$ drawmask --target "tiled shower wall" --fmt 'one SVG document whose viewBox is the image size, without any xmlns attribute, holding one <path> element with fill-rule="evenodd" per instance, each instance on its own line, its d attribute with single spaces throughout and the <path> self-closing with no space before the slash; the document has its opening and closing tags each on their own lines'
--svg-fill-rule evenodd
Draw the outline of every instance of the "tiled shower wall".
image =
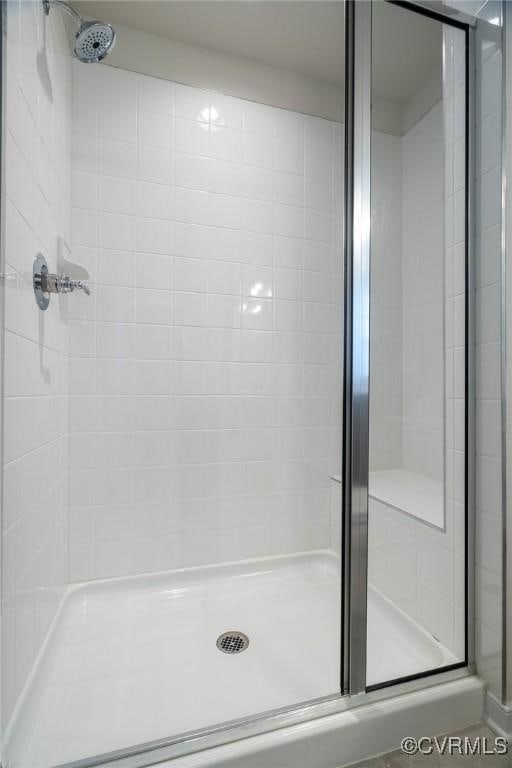
<svg viewBox="0 0 512 768">
<path fill-rule="evenodd" d="M 449 85 L 444 83 L 444 98 L 401 138 L 374 134 L 374 169 L 372 207 L 372 258 L 372 307 L 378 340 L 373 348 L 372 360 L 382 366 L 372 374 L 384 389 L 380 403 L 372 394 L 372 444 L 387 419 L 398 429 L 399 440 L 390 439 L 387 451 L 381 453 L 379 466 L 374 453 L 372 469 L 401 467 L 435 477 L 442 474 L 443 444 L 443 414 L 444 330 L 443 326 L 444 204 L 444 164 L 449 156 L 443 154 L 443 114 L 451 105 Z M 464 511 L 462 506 L 448 501 L 445 513 L 445 531 L 437 528 L 370 497 L 369 508 L 369 582 L 461 659 L 464 654 Z M 387 196 L 399 201 L 393 213 L 397 218 L 392 227 L 387 226 L 392 204 Z M 387 359 L 380 349 L 385 341 L 391 354 Z M 463 280 L 457 282 L 458 290 L 465 285 Z M 432 318 L 427 329 L 424 317 Z M 395 407 L 393 398 L 398 398 L 400 407 Z M 386 413 L 386 400 L 391 405 Z"/>
<path fill-rule="evenodd" d="M 501 567 L 502 561 L 501 438 L 501 363 L 500 359 L 501 319 L 501 124 L 502 117 L 501 92 L 502 60 L 500 42 L 500 29 L 495 27 L 492 31 L 496 39 L 477 38 L 479 60 L 476 81 L 476 110 L 478 118 L 476 128 L 476 395 L 476 649 L 478 671 L 488 684 L 492 692 L 499 694 L 501 689 L 502 597 Z"/>
<path fill-rule="evenodd" d="M 370 330 L 372 342 L 370 360 L 370 410 L 371 416 L 370 471 L 398 468 L 402 465 L 403 348 L 402 285 L 402 165 L 402 137 L 372 131 L 372 179 L 371 212 L 372 243 L 371 252 L 371 297 Z"/>
<path fill-rule="evenodd" d="M 476 54 L 475 103 L 475 209 L 474 224 L 475 246 L 475 316 L 476 464 L 475 471 L 476 541 L 476 653 L 477 671 L 489 687 L 490 691 L 500 697 L 502 692 L 502 544 L 502 456 L 501 445 L 502 423 L 501 358 L 501 245 L 502 223 L 501 209 L 502 119 L 502 28 L 495 25 L 495 19 L 500 18 L 502 10 L 499 2 L 469 2 L 465 0 L 450 0 L 450 5 L 483 19 L 492 19 L 494 23 L 478 25 L 475 43 Z"/>
<path fill-rule="evenodd" d="M 41 4 L 33 2 L 10 2 L 5 6 L 7 31 L 5 42 L 5 196 L 3 214 L 5 237 L 5 310 L 3 472 L 3 503 L 2 682 L 2 717 L 6 724 L 55 615 L 67 580 L 67 442 L 68 334 L 65 297 L 54 298 L 46 314 L 37 309 L 32 288 L 32 263 L 38 253 L 45 254 L 51 270 L 57 268 L 59 250 L 58 236 L 70 239 L 71 77 L 70 53 L 61 16 L 53 14 L 46 20 Z"/>
<path fill-rule="evenodd" d="M 338 124 L 108 67 L 74 65 L 73 246 L 75 257 L 91 274 L 92 296 L 73 296 L 70 371 L 71 402 L 70 409 L 70 574 L 73 581 L 329 547 L 330 475 L 340 471 L 342 240 L 342 128 Z"/>
<path fill-rule="evenodd" d="M 437 104 L 402 137 L 402 256 L 401 273 L 403 340 L 402 375 L 402 447 L 401 466 L 408 470 L 439 479 L 443 477 L 444 367 L 444 326 L 443 295 L 445 206 L 443 196 L 445 157 L 443 153 L 443 101 Z"/>
<path fill-rule="evenodd" d="M 372 131 L 372 288 L 371 303 L 372 365 L 370 470 L 394 469 L 400 467 L 438 478 L 442 476 L 443 444 L 443 247 L 443 128 L 442 106 L 439 102 L 402 137 Z"/>
<path fill-rule="evenodd" d="M 459 539 L 460 527 L 455 527 L 452 509 L 447 510 L 447 531 L 440 530 L 371 497 L 369 503 L 369 580 L 372 585 L 440 641 L 460 659 L 464 657 L 464 569 L 463 546 Z"/>
<path fill-rule="evenodd" d="M 446 390 L 447 444 L 445 530 L 437 529 L 371 497 L 369 508 L 369 582 L 458 656 L 464 657 L 464 509 L 459 492 L 463 485 L 463 476 L 454 474 L 464 463 L 453 461 L 454 454 L 463 459 L 464 420 L 459 417 L 465 391 L 454 390 L 453 355 L 464 343 L 464 248 L 459 248 L 464 221 L 453 208 L 456 196 L 464 195 L 464 164 L 456 163 L 452 145 L 464 149 L 464 105 L 457 101 L 461 119 L 454 121 L 455 71 L 463 79 L 455 84 L 464 88 L 464 68 L 456 70 L 452 50 L 446 49 L 442 99 L 401 138 L 373 134 L 372 237 L 372 331 L 377 338 L 372 351 L 372 374 L 382 392 L 372 393 L 372 469 L 401 467 L 441 479 L 443 472 L 444 367 L 451 373 Z M 391 427 L 387 446 L 384 439 L 386 419 Z M 443 304 L 444 291 L 447 297 L 445 328 Z M 392 213 L 397 218 L 393 225 L 388 224 Z M 374 450 L 380 438 L 381 452 Z M 454 421 L 454 403 L 459 407 Z M 398 206 L 387 198 L 399 199 Z M 457 374 L 457 385 L 464 380 Z"/>
</svg>

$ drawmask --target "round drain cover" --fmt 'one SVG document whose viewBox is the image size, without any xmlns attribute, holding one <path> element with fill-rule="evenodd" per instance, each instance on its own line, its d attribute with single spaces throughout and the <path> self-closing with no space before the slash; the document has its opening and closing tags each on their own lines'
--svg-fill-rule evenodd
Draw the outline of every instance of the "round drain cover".
<svg viewBox="0 0 512 768">
<path fill-rule="evenodd" d="M 221 634 L 218 638 L 216 644 L 218 649 L 227 654 L 235 654 L 243 652 L 249 645 L 249 638 L 244 633 L 237 631 L 228 631 Z"/>
</svg>

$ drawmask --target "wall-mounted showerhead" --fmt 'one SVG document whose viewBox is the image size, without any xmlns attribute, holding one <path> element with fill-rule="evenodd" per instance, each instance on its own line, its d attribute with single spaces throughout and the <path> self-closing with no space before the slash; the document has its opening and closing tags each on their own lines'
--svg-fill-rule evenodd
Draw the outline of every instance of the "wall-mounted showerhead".
<svg viewBox="0 0 512 768">
<path fill-rule="evenodd" d="M 81 62 L 88 63 L 95 63 L 100 61 L 108 55 L 114 46 L 115 40 L 115 32 L 113 28 L 110 24 L 98 21 L 82 22 L 82 23 L 76 35 L 75 42 L 74 52 L 76 56 Z"/>
<path fill-rule="evenodd" d="M 111 25 L 107 23 L 95 20 L 91 21 L 87 21 L 82 18 L 78 12 L 62 0 L 43 0 L 43 7 L 48 16 L 51 5 L 59 7 L 73 17 L 78 25 L 78 29 L 75 38 L 74 54 L 78 60 L 84 63 L 97 63 L 104 59 L 110 52 L 114 46 L 116 38 L 115 31 Z"/>
</svg>

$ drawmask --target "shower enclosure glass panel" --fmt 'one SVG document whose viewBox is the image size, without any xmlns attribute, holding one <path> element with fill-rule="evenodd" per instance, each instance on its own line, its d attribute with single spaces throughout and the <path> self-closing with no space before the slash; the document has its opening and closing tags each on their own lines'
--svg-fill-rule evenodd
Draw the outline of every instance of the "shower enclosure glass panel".
<svg viewBox="0 0 512 768">
<path fill-rule="evenodd" d="M 462 663 L 465 658 L 465 570 L 467 390 L 467 136 L 466 80 L 467 31 L 445 24 L 434 16 L 385 2 L 374 2 L 372 35 L 371 304 L 368 641 L 367 684 L 371 686 Z M 379 669 L 376 661 L 385 655 L 387 668 Z"/>
<path fill-rule="evenodd" d="M 340 694 L 342 297 L 343 293 L 343 3 L 78 2 L 76 10 L 111 22 L 117 33 L 116 47 L 100 65 L 75 60 L 57 4 L 46 15 L 43 3 L 22 1 L 5 4 L 3 257 L 5 320 L 3 346 L 2 703 L 4 764 L 48 768 L 123 750 L 144 751 L 146 745 Z M 54 293 L 44 313 L 33 298 L 32 271 L 37 255 L 45 256 L 49 272 L 84 281 L 91 292 Z M 230 29 L 236 24 L 239 50 L 233 50 Z"/>
</svg>

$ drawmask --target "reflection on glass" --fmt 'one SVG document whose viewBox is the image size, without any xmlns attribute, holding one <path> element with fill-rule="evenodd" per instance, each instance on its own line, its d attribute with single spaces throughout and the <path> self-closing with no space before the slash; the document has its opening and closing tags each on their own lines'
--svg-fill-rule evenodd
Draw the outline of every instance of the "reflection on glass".
<svg viewBox="0 0 512 768">
<path fill-rule="evenodd" d="M 465 33 L 423 15 L 382 2 L 375 2 L 373 15 L 371 293 L 369 541 L 368 685 L 372 685 L 454 664 L 464 658 L 464 585 L 465 293 Z"/>
</svg>

